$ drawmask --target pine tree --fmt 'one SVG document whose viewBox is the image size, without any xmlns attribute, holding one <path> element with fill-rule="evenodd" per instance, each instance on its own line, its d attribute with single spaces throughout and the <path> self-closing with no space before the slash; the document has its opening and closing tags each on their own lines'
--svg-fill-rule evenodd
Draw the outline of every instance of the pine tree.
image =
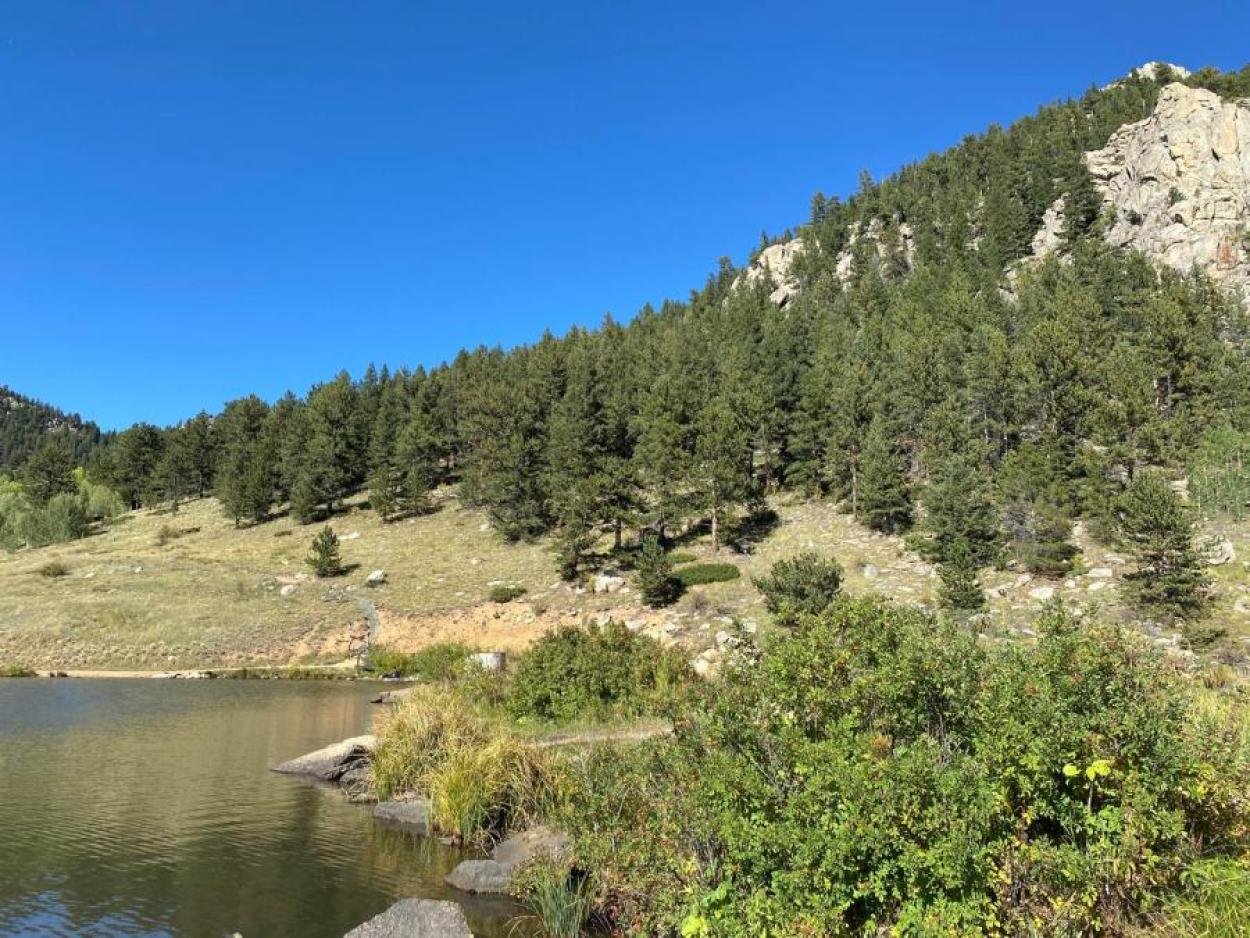
<svg viewBox="0 0 1250 938">
<path fill-rule="evenodd" d="M 1137 475 L 1122 496 L 1117 507 L 1120 534 L 1129 546 L 1136 561 L 1136 570 L 1124 577 L 1133 597 L 1141 605 L 1170 617 L 1185 618 L 1200 615 L 1206 606 L 1208 581 L 1202 572 L 1200 560 L 1193 544 L 1193 521 L 1187 508 L 1158 472 L 1142 472 Z"/>
<path fill-rule="evenodd" d="M 647 536 L 641 543 L 635 562 L 636 584 L 646 604 L 655 607 L 665 606 L 673 602 L 679 594 L 680 586 L 673 574 L 673 566 L 671 560 L 655 536 Z"/>
<path fill-rule="evenodd" d="M 978 569 L 968 542 L 960 537 L 951 546 L 948 558 L 938 565 L 938 573 L 941 581 L 940 602 L 944 608 L 965 612 L 978 611 L 986 606 L 986 599 L 977 577 Z"/>
<path fill-rule="evenodd" d="M 343 568 L 340 551 L 339 539 L 331 527 L 326 525 L 311 542 L 311 549 L 306 561 L 317 577 L 330 577 L 339 575 L 343 572 Z"/>
<path fill-rule="evenodd" d="M 384 523 L 405 511 L 408 507 L 406 473 L 399 457 L 400 436 L 406 420 L 406 408 L 402 386 L 397 382 L 392 382 L 383 388 L 374 407 L 374 415 L 369 446 L 369 462 L 370 472 L 367 482 L 370 504 Z"/>
<path fill-rule="evenodd" d="M 334 381 L 317 387 L 310 393 L 306 410 L 309 434 L 296 483 L 292 492 L 292 506 L 300 520 L 311 520 L 321 513 L 333 514 L 337 503 L 363 482 L 367 460 L 365 449 L 367 436 L 357 392 L 347 373 L 341 373 Z"/>
<path fill-rule="evenodd" d="M 57 494 L 76 492 L 73 457 L 69 448 L 60 440 L 50 437 L 36 450 L 23 467 L 21 477 L 27 493 L 37 505 L 45 505 Z"/>
<path fill-rule="evenodd" d="M 883 421 L 877 419 L 871 426 L 865 440 L 857 482 L 857 519 L 875 530 L 885 533 L 896 533 L 906 529 L 911 523 L 913 507 L 903 461 L 897 450 L 895 442 L 885 431 Z"/>
<path fill-rule="evenodd" d="M 750 500 L 754 492 L 754 481 L 751 471 L 751 447 L 746 427 L 739 415 L 739 410 L 726 394 L 722 394 L 709 403 L 700 413 L 697 419 L 694 467 L 699 490 L 697 495 L 699 503 L 708 513 L 710 519 L 712 552 L 719 551 L 723 529 L 732 520 L 734 509 Z"/>
<path fill-rule="evenodd" d="M 991 562 L 998 554 L 1000 547 L 1000 521 L 984 474 L 977 463 L 961 453 L 949 457 L 938 466 L 934 480 L 924 489 L 923 500 L 926 510 L 924 529 L 913 541 L 915 547 L 928 559 L 940 562 L 951 561 L 956 543 L 961 541 L 966 545 L 974 564 L 980 566 Z"/>
<path fill-rule="evenodd" d="M 254 395 L 247 398 L 229 402 L 218 421 L 220 457 L 216 472 L 216 491 L 226 513 L 239 525 L 245 520 L 257 523 L 265 520 L 273 503 L 275 483 L 274 461 L 267 433 L 268 407 Z"/>
</svg>

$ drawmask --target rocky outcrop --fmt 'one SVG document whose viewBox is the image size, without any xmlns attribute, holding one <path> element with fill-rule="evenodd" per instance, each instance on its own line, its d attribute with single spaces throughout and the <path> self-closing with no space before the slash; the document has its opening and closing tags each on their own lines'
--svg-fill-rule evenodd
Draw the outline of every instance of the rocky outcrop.
<svg viewBox="0 0 1250 938">
<path fill-rule="evenodd" d="M 1137 250 L 1156 262 L 1186 273 L 1197 268 L 1250 302 L 1250 100 L 1226 102 L 1213 92 L 1173 83 L 1162 89 L 1155 111 L 1148 118 L 1119 128 L 1104 148 L 1085 154 L 1085 162 L 1103 198 L 1106 242 L 1116 247 Z M 1050 208 L 1033 245 L 1039 257 L 1058 249 L 1063 222 L 1062 199 Z"/>
<path fill-rule="evenodd" d="M 376 737 L 372 735 L 363 735 L 347 739 L 285 762 L 273 768 L 273 772 L 302 776 L 332 783 L 347 784 L 355 780 L 363 772 L 367 771 L 376 743 Z"/>
<path fill-rule="evenodd" d="M 800 284 L 793 272 L 795 262 L 805 249 L 805 243 L 800 237 L 789 241 L 772 245 L 762 250 L 735 282 L 735 286 L 754 286 L 762 282 L 770 287 L 769 299 L 779 307 L 784 306 L 800 292 Z"/>
<path fill-rule="evenodd" d="M 417 899 L 405 899 L 396 903 L 384 912 L 348 932 L 343 938 L 474 938 L 459 904 L 454 902 Z"/>
<path fill-rule="evenodd" d="M 880 218 L 873 218 L 862 231 L 858 228 L 850 232 L 846 248 L 839 252 L 835 264 L 835 273 L 843 286 L 851 280 L 857 263 L 866 262 L 870 268 L 884 268 L 892 259 L 903 268 L 901 272 L 909 271 L 914 265 L 916 248 L 913 228 L 904 221 L 888 228 Z"/>
<path fill-rule="evenodd" d="M 568 836 L 563 833 L 543 826 L 511 835 L 495 847 L 489 859 L 462 861 L 446 879 L 447 884 L 462 891 L 474 893 L 507 893 L 513 874 L 541 854 L 560 861 L 567 858 L 569 851 Z"/>
</svg>

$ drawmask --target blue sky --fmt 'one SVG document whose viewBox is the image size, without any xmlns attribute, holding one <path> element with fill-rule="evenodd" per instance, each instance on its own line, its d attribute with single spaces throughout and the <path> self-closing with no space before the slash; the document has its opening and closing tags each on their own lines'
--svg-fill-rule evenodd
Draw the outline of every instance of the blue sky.
<svg viewBox="0 0 1250 938">
<path fill-rule="evenodd" d="M 897 2 L 893 4 L 571 2 L 479 3 L 120 0 L 93 2 L 5 1 L 0 15 L 0 382 L 116 428 L 138 420 L 169 423 L 255 390 L 268 399 L 369 363 L 434 364 L 478 343 L 512 345 L 612 314 L 629 319 L 644 302 L 686 296 L 726 254 L 741 263 L 760 236 L 803 221 L 812 192 L 848 193 L 864 167 L 878 177 L 997 121 L 1004 123 L 1152 59 L 1236 69 L 1250 59 L 1250 5 L 1244 2 L 983 4 Z"/>
</svg>

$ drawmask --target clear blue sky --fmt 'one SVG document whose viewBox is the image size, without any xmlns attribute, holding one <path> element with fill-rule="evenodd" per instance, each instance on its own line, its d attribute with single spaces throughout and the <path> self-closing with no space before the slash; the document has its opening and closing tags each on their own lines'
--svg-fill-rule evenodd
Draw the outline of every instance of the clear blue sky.
<svg viewBox="0 0 1250 938">
<path fill-rule="evenodd" d="M 116 428 L 141 419 L 167 424 L 254 390 L 269 399 L 372 361 L 396 366 L 438 363 L 466 345 L 519 343 L 612 313 L 627 319 L 645 302 L 686 296 L 726 254 L 741 263 L 760 235 L 803 221 L 812 192 L 848 193 L 863 167 L 878 177 L 966 135 L 1109 80 L 1148 58 L 1234 69 L 1250 59 L 1250 2 L 868 3 L 718 3 L 587 0 L 475 3 L 182 0 L 6 0 L 0 10 L 0 382 Z"/>
</svg>

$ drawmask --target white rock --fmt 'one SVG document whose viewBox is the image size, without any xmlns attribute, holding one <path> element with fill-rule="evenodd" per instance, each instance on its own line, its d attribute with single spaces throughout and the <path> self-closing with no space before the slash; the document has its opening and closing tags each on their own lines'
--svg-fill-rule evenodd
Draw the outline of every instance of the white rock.
<svg viewBox="0 0 1250 938">
<path fill-rule="evenodd" d="M 387 583 L 387 573 L 381 569 L 375 569 L 366 577 L 365 586 L 376 587 Z"/>
<path fill-rule="evenodd" d="M 876 578 L 879 574 L 879 569 L 874 564 L 868 563 L 864 563 L 861 569 L 862 575 L 866 578 L 871 579 Z"/>
<path fill-rule="evenodd" d="M 1205 563 L 1210 566 L 1221 566 L 1232 562 L 1236 557 L 1235 548 L 1231 541 L 1223 537 L 1209 537 L 1201 540 L 1197 546 Z"/>
<path fill-rule="evenodd" d="M 1095 567 L 1088 570 L 1086 575 L 1090 578 L 1097 579 L 1105 579 L 1113 577 L 1113 571 L 1108 567 Z"/>
<path fill-rule="evenodd" d="M 350 532 L 339 537 L 339 541 L 349 541 L 359 539 L 361 536 L 360 532 Z"/>
<path fill-rule="evenodd" d="M 1095 580 L 1088 583 L 1085 589 L 1089 592 L 1097 592 L 1106 588 L 1109 584 L 1107 580 Z"/>
<path fill-rule="evenodd" d="M 625 584 L 624 578 L 616 575 L 604 574 L 600 574 L 595 577 L 593 584 L 593 592 L 597 594 L 604 593 L 614 593 L 619 591 Z"/>
<path fill-rule="evenodd" d="M 1029 591 L 1030 598 L 1040 601 L 1047 601 L 1053 598 L 1055 594 L 1055 588 L 1048 586 L 1040 586 L 1034 588 Z"/>
<path fill-rule="evenodd" d="M 298 588 L 295 584 L 287 584 L 280 588 L 280 596 L 287 598 L 293 596 L 297 592 Z"/>
</svg>

